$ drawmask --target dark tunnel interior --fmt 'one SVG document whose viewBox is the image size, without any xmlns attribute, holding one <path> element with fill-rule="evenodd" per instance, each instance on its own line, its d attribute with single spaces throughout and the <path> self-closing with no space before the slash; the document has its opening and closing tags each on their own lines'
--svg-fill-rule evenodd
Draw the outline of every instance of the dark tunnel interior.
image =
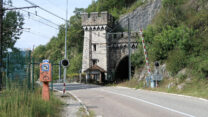
<svg viewBox="0 0 208 117">
<path fill-rule="evenodd" d="M 118 65 L 116 70 L 115 73 L 115 81 L 118 82 L 122 82 L 128 80 L 129 71 L 128 73 L 129 69 L 128 71 L 128 58 L 130 57 L 127 56 L 123 58 Z M 133 77 L 134 71 L 133 73 L 134 69 L 134 66 L 131 67 L 132 71 L 131 73 L 133 74 L 131 74 Z"/>
</svg>

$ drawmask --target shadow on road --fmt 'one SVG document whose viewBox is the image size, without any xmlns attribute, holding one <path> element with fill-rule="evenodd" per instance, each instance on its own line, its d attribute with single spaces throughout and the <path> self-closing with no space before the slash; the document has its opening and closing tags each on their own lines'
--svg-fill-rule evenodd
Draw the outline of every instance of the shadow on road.
<svg viewBox="0 0 208 117">
<path fill-rule="evenodd" d="M 98 88 L 102 87 L 102 86 L 90 84 L 80 84 L 76 83 L 78 84 L 72 83 L 74 84 L 66 84 L 66 91 L 75 90 L 80 90 L 87 89 Z M 61 83 L 57 83 L 59 84 L 54 83 L 53 86 L 55 89 L 62 91 L 63 89 L 63 84 Z"/>
</svg>

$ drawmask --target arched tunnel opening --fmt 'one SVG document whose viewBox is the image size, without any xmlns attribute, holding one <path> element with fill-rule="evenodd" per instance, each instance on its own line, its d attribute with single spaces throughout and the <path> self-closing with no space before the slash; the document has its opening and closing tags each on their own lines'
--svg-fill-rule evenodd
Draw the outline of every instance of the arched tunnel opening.
<svg viewBox="0 0 208 117">
<path fill-rule="evenodd" d="M 115 81 L 118 82 L 122 82 L 128 80 L 129 78 L 128 79 L 129 73 L 129 64 L 128 63 L 129 57 L 127 56 L 125 57 L 119 62 L 115 72 Z M 134 72 L 134 68 L 136 67 L 132 66 L 131 67 L 131 76 L 133 76 Z"/>
</svg>

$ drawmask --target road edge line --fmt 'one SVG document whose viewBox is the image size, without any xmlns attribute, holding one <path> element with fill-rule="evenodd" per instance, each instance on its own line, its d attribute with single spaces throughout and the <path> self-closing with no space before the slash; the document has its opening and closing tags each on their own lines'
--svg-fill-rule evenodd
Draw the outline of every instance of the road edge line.
<svg viewBox="0 0 208 117">
<path fill-rule="evenodd" d="M 165 109 L 170 111 L 175 112 L 179 114 L 184 115 L 190 117 L 196 117 L 190 114 L 178 111 L 174 109 L 169 108 L 164 106 L 162 106 L 158 104 L 153 103 L 148 101 L 145 101 L 145 100 L 130 96 L 123 94 L 117 93 L 112 91 L 108 91 L 104 89 L 100 89 L 103 90 L 105 92 L 106 92 L 118 95 L 130 98 L 136 100 L 140 101 L 141 102 L 149 104 L 155 106 Z"/>
<path fill-rule="evenodd" d="M 66 92 L 70 94 L 83 106 L 83 107 L 85 110 L 88 117 L 90 115 L 88 110 L 85 104 L 75 95 L 69 91 Z"/>
<path fill-rule="evenodd" d="M 68 91 L 66 92 L 68 93 L 76 99 L 81 105 L 81 107 L 82 105 L 85 110 L 87 115 L 88 117 L 90 115 L 88 110 L 85 104 L 83 104 L 83 103 L 77 96 L 72 93 Z M 59 91 L 57 92 L 64 93 L 61 91 L 56 89 L 52 89 L 55 91 Z"/>
<path fill-rule="evenodd" d="M 198 99 L 203 101 L 208 102 L 208 100 L 204 98 L 197 97 L 186 95 L 178 94 L 163 92 L 150 90 L 140 89 L 132 88 L 121 86 L 116 86 L 114 87 L 123 88 L 130 89 L 139 90 L 146 91 L 159 93 L 164 94 L 177 96 L 182 97 L 191 98 Z"/>
</svg>

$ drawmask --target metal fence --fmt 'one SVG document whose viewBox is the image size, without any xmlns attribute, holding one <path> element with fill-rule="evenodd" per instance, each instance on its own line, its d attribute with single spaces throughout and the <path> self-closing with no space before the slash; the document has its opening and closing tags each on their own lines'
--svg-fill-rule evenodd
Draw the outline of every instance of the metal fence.
<svg viewBox="0 0 208 117">
<path fill-rule="evenodd" d="M 11 52 L 7 54 L 6 58 L 2 59 L 4 60 L 4 70 L 3 77 L 4 87 L 6 88 L 17 87 L 21 87 L 26 86 L 26 83 L 28 88 L 31 88 L 31 81 L 30 83 L 31 73 L 30 75 L 31 71 L 30 67 L 31 59 L 31 51 L 20 51 L 18 52 Z"/>
</svg>

